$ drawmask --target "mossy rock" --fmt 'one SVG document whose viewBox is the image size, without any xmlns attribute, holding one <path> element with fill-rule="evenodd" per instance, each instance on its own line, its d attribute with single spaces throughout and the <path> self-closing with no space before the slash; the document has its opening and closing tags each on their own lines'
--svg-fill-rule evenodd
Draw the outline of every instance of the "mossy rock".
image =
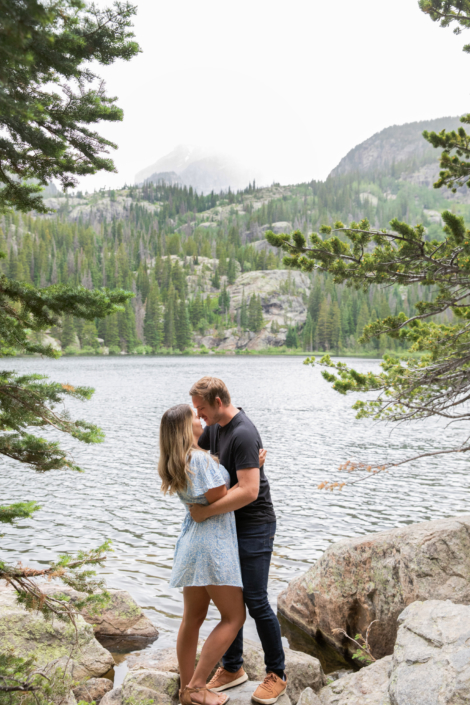
<svg viewBox="0 0 470 705">
<path fill-rule="evenodd" d="M 77 631 L 71 622 L 59 620 L 55 618 L 48 620 L 40 612 L 30 611 L 17 603 L 15 591 L 9 587 L 0 587 L 0 653 L 13 653 L 21 658 L 34 657 L 37 666 L 43 667 L 70 655 L 70 671 L 74 680 L 82 680 L 104 675 L 115 664 L 112 655 L 98 643 L 94 635 L 92 627 L 79 615 L 76 620 Z"/>
</svg>

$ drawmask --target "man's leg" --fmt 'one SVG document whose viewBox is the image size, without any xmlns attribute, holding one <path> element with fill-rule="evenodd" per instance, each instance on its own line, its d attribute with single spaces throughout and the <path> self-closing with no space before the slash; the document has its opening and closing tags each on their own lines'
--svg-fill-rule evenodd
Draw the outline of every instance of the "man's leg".
<svg viewBox="0 0 470 705">
<path fill-rule="evenodd" d="M 267 589 L 276 523 L 244 527 L 238 530 L 238 539 L 242 578 L 244 587 L 243 591 L 245 603 L 255 623 L 264 652 L 267 672 L 273 672 L 282 678 L 285 670 L 285 660 L 279 623 L 269 603 Z M 241 629 L 236 639 L 224 656 L 223 660 L 224 668 L 233 672 L 239 668 L 243 662 L 243 634 Z"/>
</svg>

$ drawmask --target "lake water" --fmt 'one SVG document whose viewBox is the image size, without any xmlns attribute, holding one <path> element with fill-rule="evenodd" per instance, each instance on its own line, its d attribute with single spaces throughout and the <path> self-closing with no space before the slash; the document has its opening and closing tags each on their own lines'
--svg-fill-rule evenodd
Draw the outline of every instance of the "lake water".
<svg viewBox="0 0 470 705">
<path fill-rule="evenodd" d="M 469 512 L 469 456 L 447 456 L 427 459 L 336 493 L 318 491 L 317 484 L 328 477 L 342 478 L 337 466 L 347 459 L 385 460 L 449 446 L 465 432 L 462 424 L 449 427 L 430 421 L 393 428 L 366 420 L 356 421 L 351 406 L 355 398 L 339 396 L 321 376 L 320 369 L 304 366 L 300 357 L 163 357 L 63 358 L 58 361 L 22 358 L 2 361 L 3 369 L 43 373 L 63 383 L 93 386 L 96 391 L 91 402 L 67 404 L 73 414 L 99 424 L 107 434 L 104 444 L 88 447 L 62 437 L 63 444 L 85 470 L 85 474 L 60 471 L 39 474 L 9 459 L 1 458 L 0 504 L 21 500 L 36 500 L 43 506 L 33 519 L 20 522 L 16 527 L 2 526 L 0 540 L 0 556 L 10 562 L 21 560 L 35 566 L 56 558 L 60 552 L 96 546 L 110 538 L 114 549 L 102 571 L 109 586 L 128 590 L 159 629 L 161 635 L 152 648 L 173 645 L 182 612 L 181 590 L 168 588 L 173 552 L 184 511 L 178 499 L 161 496 L 156 471 L 159 420 L 165 408 L 189 400 L 188 391 L 193 382 L 207 373 L 225 379 L 235 404 L 243 407 L 258 428 L 268 453 L 266 466 L 278 522 L 270 579 L 270 599 L 275 607 L 277 595 L 291 579 L 305 571 L 333 541 L 410 523 Z M 378 367 L 378 361 L 348 360 L 361 371 Z M 213 607 L 202 632 L 207 635 L 218 616 Z M 257 640 L 254 624 L 248 619 L 246 636 Z"/>
</svg>

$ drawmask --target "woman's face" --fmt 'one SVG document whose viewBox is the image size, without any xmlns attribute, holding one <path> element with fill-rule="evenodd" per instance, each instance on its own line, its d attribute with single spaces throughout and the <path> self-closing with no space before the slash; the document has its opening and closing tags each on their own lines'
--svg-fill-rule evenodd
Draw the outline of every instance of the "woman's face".
<svg viewBox="0 0 470 705">
<path fill-rule="evenodd" d="M 195 440 L 197 441 L 202 434 L 203 432 L 203 428 L 200 420 L 197 416 L 195 410 L 192 410 L 193 416 L 192 427 Z"/>
</svg>

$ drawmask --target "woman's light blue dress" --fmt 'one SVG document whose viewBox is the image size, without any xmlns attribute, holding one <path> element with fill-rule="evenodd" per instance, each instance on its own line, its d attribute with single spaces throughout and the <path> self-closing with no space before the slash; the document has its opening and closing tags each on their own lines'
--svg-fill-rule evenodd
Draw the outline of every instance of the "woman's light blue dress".
<svg viewBox="0 0 470 705">
<path fill-rule="evenodd" d="M 188 504 L 209 504 L 204 495 L 208 490 L 225 485 L 229 489 L 230 479 L 228 471 L 204 451 L 193 451 L 190 466 L 192 473 L 186 491 L 177 493 L 180 499 L 186 507 L 186 514 L 176 546 L 170 583 L 170 587 L 217 585 L 223 585 L 243 587 L 241 575 L 235 519 L 233 512 L 223 514 L 211 517 L 200 523 L 196 523 L 190 515 Z"/>
</svg>

